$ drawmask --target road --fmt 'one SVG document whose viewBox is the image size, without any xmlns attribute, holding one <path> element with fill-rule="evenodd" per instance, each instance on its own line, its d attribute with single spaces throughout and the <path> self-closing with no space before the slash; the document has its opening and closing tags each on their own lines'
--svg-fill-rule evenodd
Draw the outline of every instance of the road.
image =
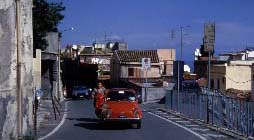
<svg viewBox="0 0 254 140">
<path fill-rule="evenodd" d="M 117 139 L 126 140 L 140 139 L 145 140 L 154 140 L 158 139 L 163 140 L 178 140 L 182 139 L 187 140 L 197 140 L 202 139 L 197 135 L 195 135 L 187 130 L 182 128 L 178 126 L 173 123 L 171 123 L 166 120 L 155 115 L 153 115 L 149 112 L 143 112 L 142 129 L 136 129 L 129 125 L 124 124 L 110 125 L 102 125 L 98 124 L 94 111 L 92 100 L 74 100 L 72 101 L 68 101 L 67 110 L 67 115 L 62 124 L 56 132 L 50 136 L 45 139 L 48 140 L 86 140 L 84 139 L 91 140 L 119 140 Z"/>
</svg>

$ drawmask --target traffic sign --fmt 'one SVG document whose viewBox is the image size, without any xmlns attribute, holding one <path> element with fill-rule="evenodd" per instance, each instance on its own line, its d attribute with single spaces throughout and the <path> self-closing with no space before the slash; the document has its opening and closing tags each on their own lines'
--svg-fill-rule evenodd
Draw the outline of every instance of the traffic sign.
<svg viewBox="0 0 254 140">
<path fill-rule="evenodd" d="M 151 58 L 142 58 L 142 69 L 145 70 L 149 70 L 151 67 Z"/>
</svg>

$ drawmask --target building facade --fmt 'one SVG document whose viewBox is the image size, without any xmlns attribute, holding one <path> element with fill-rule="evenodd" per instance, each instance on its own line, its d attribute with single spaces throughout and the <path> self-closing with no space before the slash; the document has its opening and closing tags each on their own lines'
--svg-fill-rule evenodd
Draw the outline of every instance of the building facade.
<svg viewBox="0 0 254 140">
<path fill-rule="evenodd" d="M 224 93 L 231 92 L 230 90 L 235 90 L 239 92 L 250 93 L 250 92 L 252 88 L 252 64 L 254 61 L 229 61 L 231 62 L 219 65 L 212 65 L 211 68 L 211 88 L 220 90 Z"/>
<path fill-rule="evenodd" d="M 161 77 L 161 67 L 157 51 L 155 50 L 129 50 L 127 51 L 115 51 L 112 57 L 111 62 L 111 80 L 112 84 L 116 85 L 120 83 L 121 81 L 125 81 L 134 80 L 138 82 L 145 82 L 146 79 L 150 82 L 154 80 L 162 78 Z M 151 67 L 150 69 L 146 71 L 142 69 L 142 61 L 141 63 L 142 58 L 151 58 Z"/>
<path fill-rule="evenodd" d="M 18 139 L 18 137 L 27 136 L 33 135 L 33 120 L 32 116 L 33 108 L 32 104 L 33 100 L 33 79 L 32 75 L 33 59 L 33 41 L 32 18 L 32 0 L 22 0 L 18 1 L 12 0 L 1 0 L 0 9 L 0 53 L 0 139 L 5 140 Z M 17 52 L 19 52 L 19 56 L 17 56 Z"/>
</svg>

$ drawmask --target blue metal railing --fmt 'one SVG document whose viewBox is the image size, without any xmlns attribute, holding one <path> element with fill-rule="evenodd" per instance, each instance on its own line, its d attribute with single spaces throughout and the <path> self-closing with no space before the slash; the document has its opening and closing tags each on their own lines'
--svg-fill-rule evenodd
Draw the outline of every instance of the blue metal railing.
<svg viewBox="0 0 254 140">
<path fill-rule="evenodd" d="M 241 100 L 240 99 L 232 98 L 224 96 L 215 90 L 213 91 L 204 89 L 200 92 L 194 91 L 181 91 L 178 95 L 178 91 L 169 91 L 166 95 L 166 107 L 171 110 L 178 112 L 190 118 L 199 120 L 207 123 L 219 128 L 223 128 L 239 134 L 243 135 L 247 137 L 254 137 L 254 102 Z"/>
</svg>

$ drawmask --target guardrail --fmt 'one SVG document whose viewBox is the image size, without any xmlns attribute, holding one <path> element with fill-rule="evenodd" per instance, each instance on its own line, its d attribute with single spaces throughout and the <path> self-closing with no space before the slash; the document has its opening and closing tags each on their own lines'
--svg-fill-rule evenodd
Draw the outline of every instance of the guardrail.
<svg viewBox="0 0 254 140">
<path fill-rule="evenodd" d="M 219 128 L 222 128 L 247 137 L 254 137 L 254 102 L 241 100 L 240 99 L 232 98 L 215 93 L 211 94 L 207 94 L 213 92 L 218 92 L 216 91 L 212 91 L 202 90 L 202 91 L 198 92 L 194 91 L 182 91 L 178 93 L 177 91 L 169 91 L 166 95 L 166 107 L 171 110 L 181 113 L 181 114 L 190 118 L 199 120 Z M 204 95 L 204 91 L 206 92 Z"/>
</svg>

